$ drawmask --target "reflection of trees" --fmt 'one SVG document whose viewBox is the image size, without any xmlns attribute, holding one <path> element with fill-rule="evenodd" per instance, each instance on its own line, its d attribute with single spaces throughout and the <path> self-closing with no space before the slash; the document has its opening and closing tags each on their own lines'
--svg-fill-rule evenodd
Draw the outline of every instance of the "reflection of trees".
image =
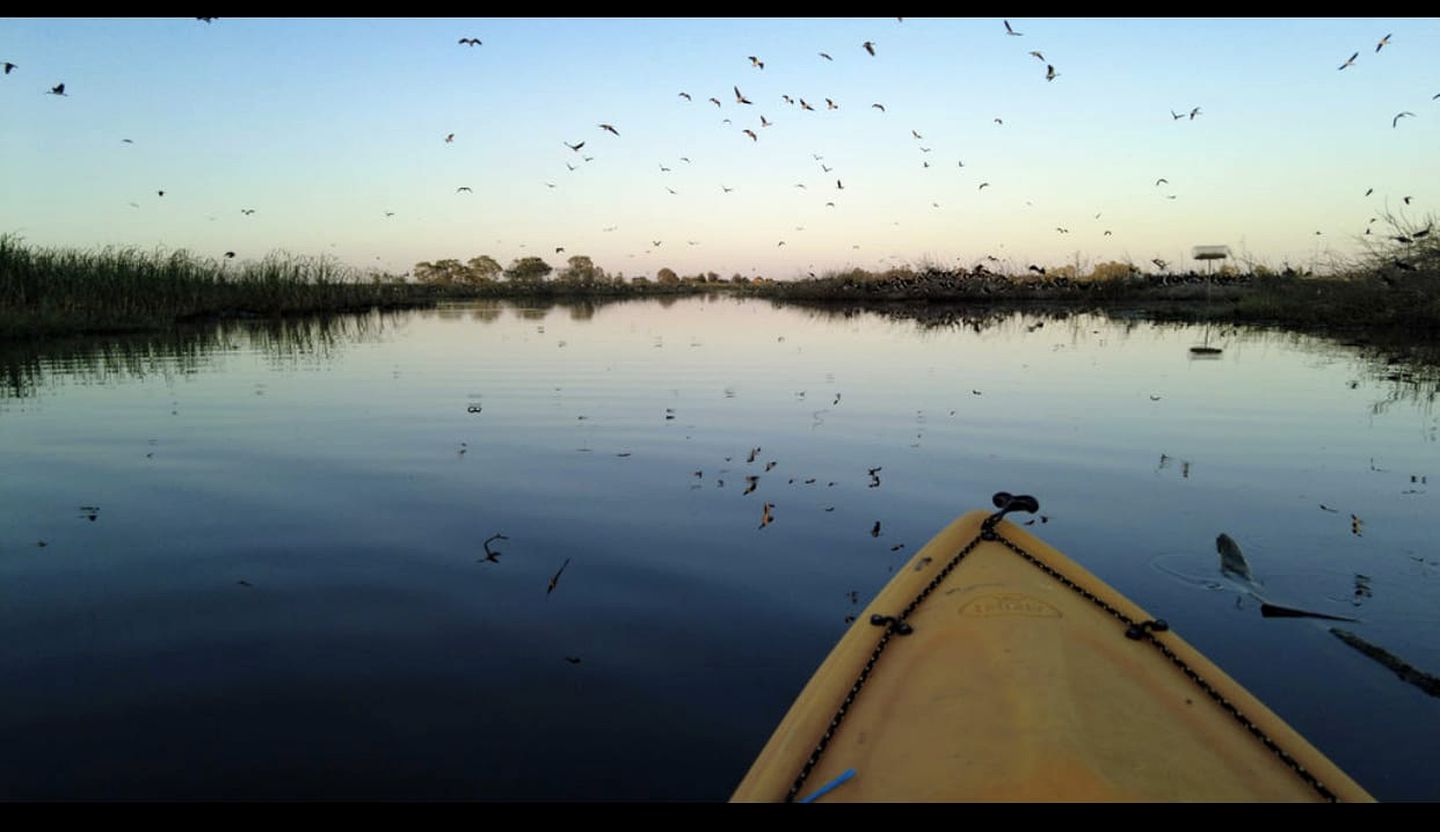
<svg viewBox="0 0 1440 832">
<path fill-rule="evenodd" d="M 914 324 L 919 331 L 960 330 L 1009 336 L 1047 326 L 1064 333 L 1072 347 L 1094 335 L 1091 331 L 1103 322 L 1105 338 L 1122 341 L 1143 331 L 1192 334 L 1199 343 L 1203 325 L 1170 319 L 1157 320 L 1138 310 L 1087 309 L 1073 305 L 1018 304 L 1006 305 L 992 303 L 976 306 L 930 302 L 818 303 L 772 300 L 772 306 L 800 311 L 813 318 L 842 321 L 868 316 Z M 1211 325 L 1210 339 L 1222 341 L 1227 348 L 1243 345 L 1284 345 L 1314 355 L 1357 365 L 1357 375 L 1391 384 L 1387 397 L 1372 404 L 1371 411 L 1379 414 L 1396 402 L 1424 404 L 1427 411 L 1440 393 L 1440 342 L 1421 340 L 1413 330 L 1369 331 L 1363 336 L 1302 332 L 1271 325 Z"/>
<path fill-rule="evenodd" d="M 28 397 L 63 384 L 100 385 L 140 380 L 156 376 L 168 379 L 207 370 L 221 370 L 225 354 L 241 351 L 262 354 L 274 367 L 317 367 L 335 358 L 349 344 L 381 341 L 401 313 L 373 312 L 340 316 L 251 320 L 230 320 L 158 333 L 92 336 L 15 342 L 0 342 L 0 400 Z"/>
<path fill-rule="evenodd" d="M 571 320 L 576 321 L 589 321 L 594 317 L 596 309 L 596 304 L 586 301 L 581 301 L 566 305 Z"/>
</svg>

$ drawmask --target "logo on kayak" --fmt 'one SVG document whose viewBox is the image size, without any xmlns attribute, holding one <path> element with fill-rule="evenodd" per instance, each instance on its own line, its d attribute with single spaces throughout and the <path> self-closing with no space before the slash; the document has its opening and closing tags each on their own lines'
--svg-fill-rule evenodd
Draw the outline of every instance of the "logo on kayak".
<svg viewBox="0 0 1440 832">
<path fill-rule="evenodd" d="M 1063 616 L 1058 609 L 1040 600 L 1018 593 L 1002 593 L 981 596 L 973 599 L 960 608 L 960 615 L 980 617 L 1013 616 L 1040 617 L 1058 618 Z"/>
</svg>

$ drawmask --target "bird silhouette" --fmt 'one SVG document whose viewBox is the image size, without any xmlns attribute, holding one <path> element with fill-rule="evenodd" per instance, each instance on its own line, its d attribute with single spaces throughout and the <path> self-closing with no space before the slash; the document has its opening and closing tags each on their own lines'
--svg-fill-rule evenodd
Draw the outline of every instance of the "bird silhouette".
<svg viewBox="0 0 1440 832">
<path fill-rule="evenodd" d="M 1358 52 L 1356 52 L 1341 65 L 1338 69 L 1341 70 L 1353 65 L 1355 61 L 1358 57 Z"/>
<path fill-rule="evenodd" d="M 829 61 L 833 61 L 833 58 L 828 54 L 824 52 L 818 52 L 819 56 Z"/>
<path fill-rule="evenodd" d="M 561 568 L 550 578 L 547 590 L 547 597 L 554 591 L 557 586 L 561 576 L 570 563 L 571 559 L 567 558 Z"/>
<path fill-rule="evenodd" d="M 587 143 L 584 141 L 582 141 L 577 144 L 572 145 L 567 142 L 562 142 L 564 145 L 573 151 L 578 152 Z"/>
<path fill-rule="evenodd" d="M 60 96 L 66 96 L 65 87 L 65 83 L 61 83 L 53 87 L 52 87 L 48 94 Z"/>
<path fill-rule="evenodd" d="M 241 213 L 244 215 L 252 215 L 255 213 L 255 209 L 241 209 Z"/>
<path fill-rule="evenodd" d="M 468 186 L 461 186 L 456 188 L 456 193 L 466 192 L 467 193 L 473 193 L 472 189 Z"/>
<path fill-rule="evenodd" d="M 879 109 L 880 111 L 885 112 L 886 108 L 882 104 L 878 103 L 875 103 L 870 106 L 873 108 Z"/>
<path fill-rule="evenodd" d="M 870 532 L 871 538 L 876 538 L 880 535 L 881 527 L 881 523 L 877 520 L 874 524 Z"/>
<path fill-rule="evenodd" d="M 1407 111 L 1397 114 L 1392 120 L 1392 128 L 1397 127 L 1399 119 L 1409 116 L 1414 118 L 1415 114 L 1412 112 Z"/>
<path fill-rule="evenodd" d="M 733 87 L 737 102 L 738 103 L 748 105 L 753 103 L 742 95 L 737 86 Z"/>
<path fill-rule="evenodd" d="M 1053 81 L 1058 75 L 1053 66 L 1047 64 L 1046 73 L 1046 81 Z"/>
<path fill-rule="evenodd" d="M 678 93 L 679 97 L 682 97 L 688 101 L 693 101 L 692 97 L 687 93 L 682 91 Z"/>
<path fill-rule="evenodd" d="M 876 55 L 875 46 L 874 42 L 867 41 L 862 44 L 862 46 L 872 57 Z"/>
<path fill-rule="evenodd" d="M 159 197 L 163 197 L 165 195 L 165 191 L 160 189 L 157 193 Z"/>
<path fill-rule="evenodd" d="M 17 65 L 7 61 L 3 63 L 3 74 L 7 75 L 11 73 L 14 69 L 18 68 Z"/>
<path fill-rule="evenodd" d="M 825 100 L 827 104 L 827 110 L 831 110 L 838 109 L 838 105 L 831 99 L 827 97 Z"/>
<path fill-rule="evenodd" d="M 1389 44 L 1390 40 L 1391 34 L 1387 34 L 1378 42 L 1374 52 L 1379 53 L 1383 47 Z"/>
<path fill-rule="evenodd" d="M 1195 107 L 1190 111 L 1189 115 L 1189 119 L 1192 120 L 1201 113 L 1201 107 Z"/>
<path fill-rule="evenodd" d="M 761 123 L 762 127 L 767 127 L 772 125 L 773 123 L 768 121 L 765 116 L 761 115 Z"/>
<path fill-rule="evenodd" d="M 444 138 L 445 143 L 453 143 L 455 136 L 454 132 L 446 135 L 445 140 Z"/>
<path fill-rule="evenodd" d="M 735 189 L 722 185 L 722 192 L 729 193 Z"/>
<path fill-rule="evenodd" d="M 1171 109 L 1170 113 L 1173 120 L 1180 120 L 1184 118 L 1185 114 L 1181 113 L 1177 113 Z"/>
<path fill-rule="evenodd" d="M 751 63 L 753 67 L 763 70 L 764 66 L 764 62 L 754 56 L 749 56 L 748 58 Z"/>
<path fill-rule="evenodd" d="M 985 183 L 981 183 L 978 187 L 977 190 L 982 190 L 990 185 L 991 184 L 987 182 L 983 182 Z"/>
<path fill-rule="evenodd" d="M 1003 119 L 997 117 L 992 120 L 998 125 L 1002 125 L 1003 127 Z"/>
<path fill-rule="evenodd" d="M 773 504 L 767 502 L 763 504 L 762 511 L 762 516 L 759 528 L 762 529 L 772 523 L 774 519 L 771 511 L 773 507 Z"/>
<path fill-rule="evenodd" d="M 839 189 L 843 190 L 844 187 L 841 181 L 842 180 L 837 179 L 836 182 L 837 189 Z"/>
<path fill-rule="evenodd" d="M 1009 23 L 1008 20 L 1004 20 L 1003 23 L 1008 35 L 1013 36 L 1021 36 L 1024 34 L 1014 30 Z"/>
<path fill-rule="evenodd" d="M 747 128 L 747 129 L 742 130 L 742 133 L 752 138 L 752 141 L 758 141 L 758 136 L 751 130 Z"/>
<path fill-rule="evenodd" d="M 799 103 L 802 109 L 810 111 L 814 111 L 814 108 L 810 105 L 802 98 L 800 98 Z"/>
<path fill-rule="evenodd" d="M 1042 62 L 1046 62 L 1043 54 L 1038 51 L 1032 51 L 1028 53 L 1028 54 L 1036 58 Z"/>
<path fill-rule="evenodd" d="M 613 134 L 618 137 L 620 135 L 617 129 L 613 126 L 609 124 L 602 123 L 597 125 L 600 128 L 604 130 Z"/>
<path fill-rule="evenodd" d="M 482 45 L 482 41 L 476 38 L 470 37 L 472 38 L 462 38 L 458 40 L 458 44 L 463 45 L 467 45 L 473 48 L 475 46 Z"/>
<path fill-rule="evenodd" d="M 1165 184 L 1169 184 L 1167 179 L 1163 178 L 1160 178 L 1155 181 L 1155 186 L 1159 187 L 1158 186 L 1163 183 Z"/>
</svg>

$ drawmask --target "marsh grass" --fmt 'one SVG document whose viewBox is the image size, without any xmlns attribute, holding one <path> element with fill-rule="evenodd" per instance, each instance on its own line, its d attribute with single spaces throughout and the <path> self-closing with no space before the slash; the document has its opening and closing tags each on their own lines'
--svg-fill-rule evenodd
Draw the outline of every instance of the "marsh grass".
<svg viewBox="0 0 1440 832">
<path fill-rule="evenodd" d="M 332 260 L 274 253 L 258 261 L 231 262 L 197 257 L 185 251 L 165 252 L 113 247 L 91 250 L 29 247 L 13 236 L 0 236 L 0 337 L 22 337 L 70 332 L 100 332 L 156 329 L 187 320 L 215 317 L 272 317 L 307 313 L 353 311 L 413 304 L 404 286 L 376 280 Z"/>
</svg>

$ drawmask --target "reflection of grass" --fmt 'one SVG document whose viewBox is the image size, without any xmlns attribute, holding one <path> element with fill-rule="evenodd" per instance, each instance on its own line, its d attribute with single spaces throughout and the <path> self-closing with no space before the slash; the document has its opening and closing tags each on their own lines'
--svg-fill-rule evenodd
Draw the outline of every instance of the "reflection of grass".
<svg viewBox="0 0 1440 832">
<path fill-rule="evenodd" d="M 231 263 L 199 258 L 183 251 L 168 254 L 120 248 L 93 250 L 31 248 L 11 236 L 0 236 L 0 337 L 65 332 L 138 330 L 165 327 L 178 321 L 208 317 L 276 316 L 303 313 L 361 310 L 412 303 L 403 286 L 363 280 L 358 273 L 331 260 L 274 254 L 258 262 Z"/>
</svg>

